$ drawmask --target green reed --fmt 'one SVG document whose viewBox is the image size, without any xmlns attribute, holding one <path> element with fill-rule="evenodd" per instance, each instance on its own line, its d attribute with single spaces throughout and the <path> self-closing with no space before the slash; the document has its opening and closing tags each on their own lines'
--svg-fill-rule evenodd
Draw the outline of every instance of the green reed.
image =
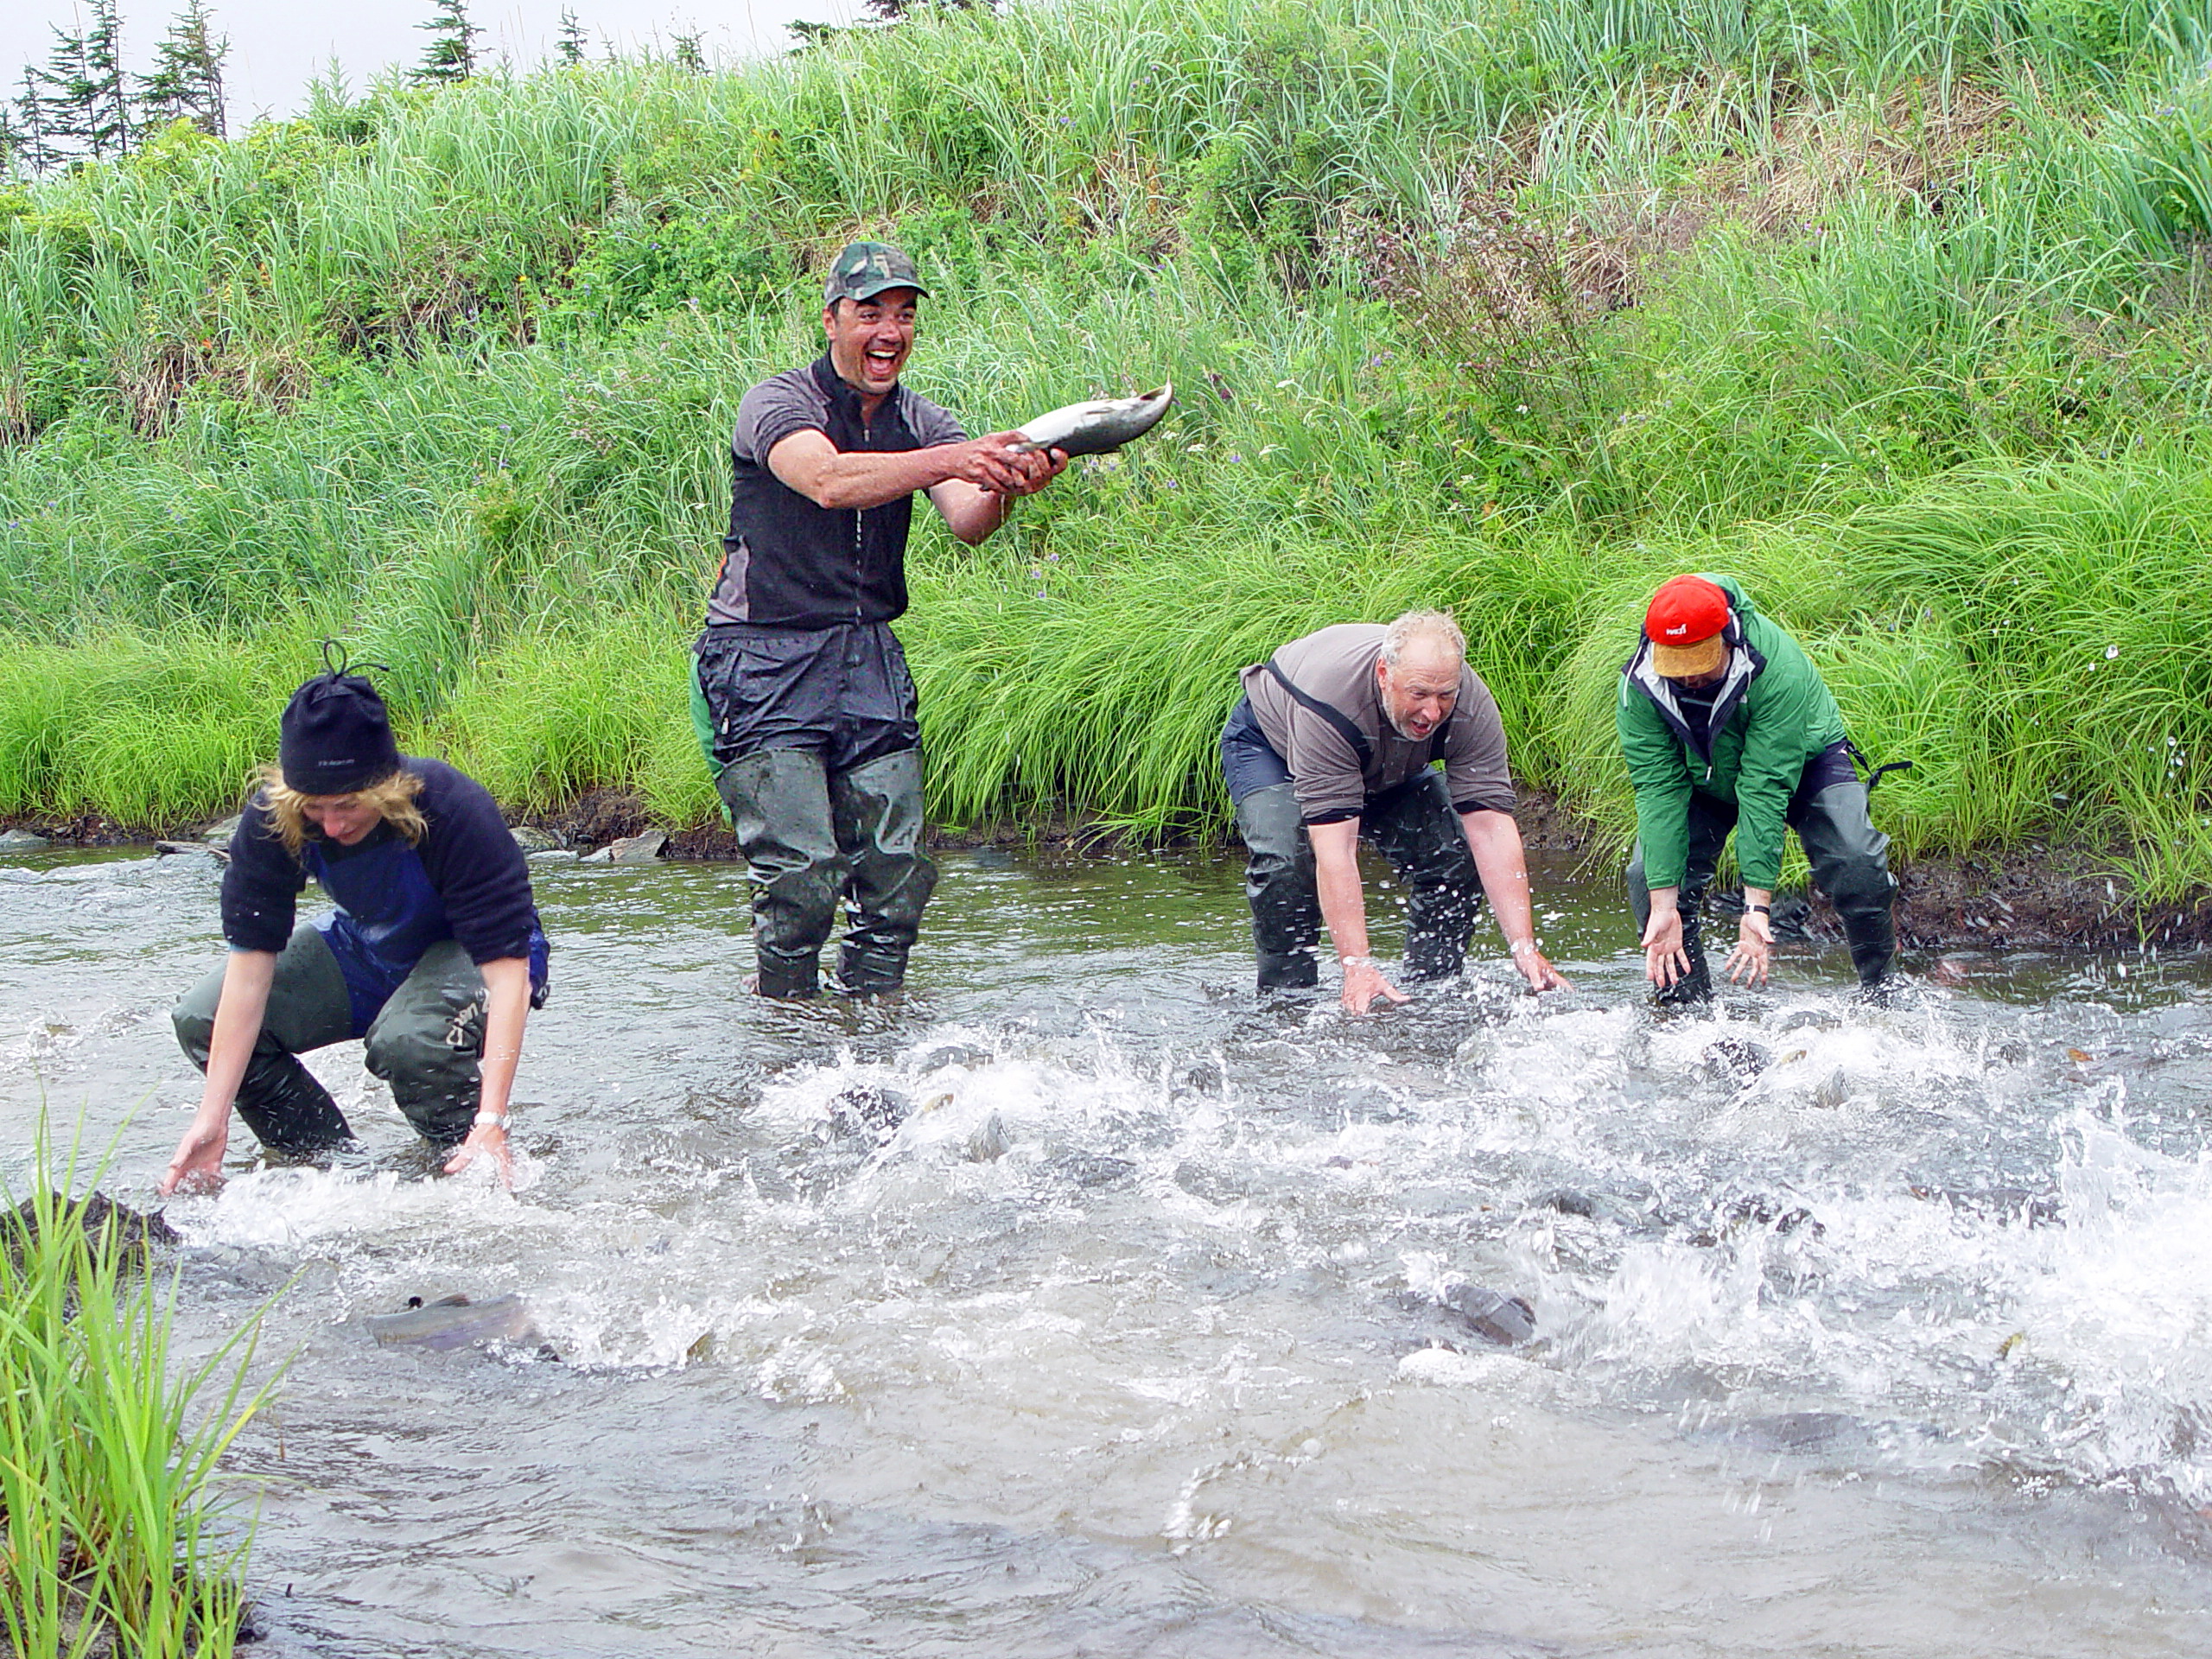
<svg viewBox="0 0 2212 1659">
<path fill-rule="evenodd" d="M 143 1252 L 111 1226 L 86 1229 L 81 1202 L 57 1195 L 83 1175 L 73 1151 L 54 1168 L 42 1150 L 30 1171 L 28 1215 L 0 1221 L 0 1484 L 8 1543 L 0 1609 L 11 1652 L 63 1656 L 111 1652 L 143 1659 L 232 1654 L 243 1611 L 239 1580 L 248 1535 L 225 1511 L 212 1489 L 219 1459 L 264 1398 L 246 1386 L 256 1327 L 250 1324 L 180 1376 L 168 1371 L 175 1281 L 157 1275 Z"/>
</svg>

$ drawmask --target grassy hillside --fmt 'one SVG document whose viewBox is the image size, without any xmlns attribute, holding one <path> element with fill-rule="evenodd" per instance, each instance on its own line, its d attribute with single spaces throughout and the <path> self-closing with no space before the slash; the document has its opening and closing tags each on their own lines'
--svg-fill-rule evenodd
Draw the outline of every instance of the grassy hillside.
<svg viewBox="0 0 2212 1659">
<path fill-rule="evenodd" d="M 725 508 L 722 443 L 744 388 L 813 353 L 822 264 L 855 232 L 899 240 L 933 289 L 911 380 L 983 431 L 1077 397 L 1177 382 L 1179 410 L 1160 436 L 1072 473 L 980 551 L 921 529 L 906 638 L 923 690 L 938 815 L 966 822 L 1065 803 L 1149 832 L 1221 822 L 1211 751 L 1236 667 L 1305 628 L 1427 601 L 1455 608 L 1505 709 L 1518 771 L 1618 823 L 1626 784 L 1610 747 L 1611 683 L 1649 584 L 1678 569 L 1732 569 L 1816 652 L 1866 748 L 1919 765 L 1884 788 L 1885 820 L 1910 849 L 1962 849 L 2054 836 L 2108 844 L 2160 896 L 2212 880 L 2212 648 L 2207 648 L 2207 230 L 2212 230 L 2212 5 L 2082 0 L 1640 3 L 1634 0 L 1074 0 L 923 20 L 717 77 L 619 64 L 318 101 L 307 118 L 222 144 L 180 130 L 142 156 L 0 196 L 0 813 L 91 811 L 156 824 L 226 809 L 324 632 L 385 664 L 404 717 L 518 808 L 623 785 L 678 822 L 715 810 L 685 724 L 682 680 Z"/>
</svg>

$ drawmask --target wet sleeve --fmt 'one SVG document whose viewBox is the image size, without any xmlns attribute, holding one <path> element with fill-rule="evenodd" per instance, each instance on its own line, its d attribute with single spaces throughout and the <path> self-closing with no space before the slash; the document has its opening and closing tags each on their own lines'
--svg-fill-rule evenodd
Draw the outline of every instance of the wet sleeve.
<svg viewBox="0 0 2212 1659">
<path fill-rule="evenodd" d="M 1481 678 L 1470 669 L 1463 674 L 1461 690 L 1453 715 L 1446 760 L 1446 782 L 1454 810 L 1462 813 L 1485 810 L 1512 813 L 1516 802 L 1501 715 L 1493 696 Z"/>
<path fill-rule="evenodd" d="M 1692 785 L 1684 751 L 1649 699 L 1624 675 L 1620 678 L 1616 727 L 1635 796 L 1638 840 L 1641 845 L 1647 887 L 1654 888 L 1679 887 L 1685 873 L 1688 846 L 1688 821 Z"/>
<path fill-rule="evenodd" d="M 537 919 L 526 860 L 486 790 L 442 762 L 423 764 L 425 787 L 418 802 L 429 827 L 418 852 L 428 877 L 443 905 L 454 938 L 476 963 L 508 958 L 527 958 Z"/>
<path fill-rule="evenodd" d="M 770 451 L 784 439 L 803 429 L 826 431 L 823 414 L 817 402 L 788 376 L 779 375 L 752 387 L 741 402 L 733 441 L 733 450 L 740 455 L 765 467 Z"/>
<path fill-rule="evenodd" d="M 284 949 L 296 924 L 298 895 L 306 883 L 306 871 L 277 836 L 263 797 L 257 793 L 247 808 L 232 836 L 220 893 L 221 926 L 226 944 L 234 950 L 278 952 Z"/>
</svg>

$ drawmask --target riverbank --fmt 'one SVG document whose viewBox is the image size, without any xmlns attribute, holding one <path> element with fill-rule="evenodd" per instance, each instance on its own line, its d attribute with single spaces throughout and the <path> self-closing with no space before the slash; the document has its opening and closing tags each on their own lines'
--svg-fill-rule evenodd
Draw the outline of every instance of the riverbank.
<svg viewBox="0 0 2212 1659">
<path fill-rule="evenodd" d="M 1624 40 L 1614 7 L 1494 0 L 1073 0 L 1051 6 L 950 10 L 724 74 L 599 62 L 418 93 L 383 86 L 230 144 L 189 136 L 1 195 L 0 816 L 166 824 L 225 810 L 328 636 L 377 664 L 404 747 L 451 758 L 515 812 L 547 818 L 606 790 L 639 795 L 661 824 L 708 824 L 717 814 L 686 714 L 685 664 L 727 516 L 727 438 L 744 389 L 818 351 L 821 268 L 852 237 L 899 241 L 927 275 L 926 326 L 906 381 L 984 431 L 1084 396 L 1176 385 L 1170 417 L 1122 454 L 1087 458 L 976 550 L 918 514 L 899 629 L 918 690 L 936 822 L 1023 823 L 1064 809 L 1148 842 L 1224 831 L 1212 751 L 1240 668 L 1319 626 L 1448 607 L 1503 713 L 1516 774 L 1620 836 L 1630 812 L 1611 701 L 1651 588 L 1681 569 L 1727 571 L 1807 649 L 1869 755 L 1916 763 L 1884 785 L 1885 823 L 1903 860 L 2032 859 L 2035 844 L 2088 847 L 2164 932 L 2212 881 L 2212 81 L 2181 36 L 2109 7 L 1961 10 L 1919 0 L 1870 21 L 1649 6 Z"/>
<path fill-rule="evenodd" d="M 2036 843 L 2010 853 L 1892 857 L 1899 887 L 1897 914 L 1901 942 L 1908 950 L 2186 950 L 2212 947 L 2212 890 L 2201 890 L 2177 901 L 2149 899 L 2128 888 L 2115 855 L 2089 848 Z M 516 829 L 543 837 L 547 847 L 586 855 L 654 831 L 666 837 L 657 856 L 686 861 L 727 862 L 739 856 L 733 834 L 724 826 L 672 826 L 656 819 L 646 799 L 633 792 L 599 790 L 557 812 L 511 817 Z M 1122 858 L 1155 849 L 1185 849 L 1198 844 L 1195 838 L 1143 840 L 1109 824 L 1060 811 L 1032 821 L 931 830 L 930 845 L 943 849 L 1027 849 L 1057 856 Z M 1555 869 L 1610 871 L 1618 862 L 1605 826 L 1546 793 L 1524 791 L 1516 816 L 1532 856 Z M 57 849 L 155 848 L 158 842 L 190 846 L 210 825 L 126 828 L 92 815 L 70 820 L 0 820 L 0 829 L 46 837 Z M 1808 936 L 1826 941 L 1842 937 L 1826 900 L 1815 893 L 1804 924 Z"/>
</svg>

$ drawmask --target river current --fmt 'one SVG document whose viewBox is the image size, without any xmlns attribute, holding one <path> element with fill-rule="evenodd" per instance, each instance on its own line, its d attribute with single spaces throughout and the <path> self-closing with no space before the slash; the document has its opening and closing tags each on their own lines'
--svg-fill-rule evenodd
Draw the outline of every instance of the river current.
<svg viewBox="0 0 2212 1659">
<path fill-rule="evenodd" d="M 518 1185 L 432 1177 L 354 1044 L 314 1058 L 365 1141 L 338 1168 L 257 1168 L 241 1126 L 220 1196 L 179 1200 L 178 1358 L 195 1357 L 265 1305 L 257 1376 L 283 1374 L 228 1462 L 232 1495 L 258 1519 L 249 1586 L 270 1656 L 1272 1656 L 2201 1654 L 2212 1649 L 2212 966 L 2193 958 L 1948 955 L 1887 1009 L 1857 1003 L 1841 950 L 1785 950 L 1772 987 L 1687 1017 L 1651 1009 L 1615 883 L 1538 871 L 1542 933 L 1573 989 L 1522 995 L 1486 924 L 1467 979 L 1379 1016 L 1255 996 L 1236 868 L 1211 860 L 1042 861 L 950 853 L 906 1000 L 895 1008 L 767 1005 L 740 993 L 749 960 L 734 867 L 533 864 L 555 964 L 552 1001 L 531 1020 L 518 1090 Z M 112 1157 L 101 1185 L 143 1205 L 198 1096 L 165 1010 L 220 955 L 212 856 L 41 855 L 0 866 L 0 1101 L 10 1185 L 21 1191 L 39 1117 Z M 377 1346 L 365 1319 L 448 1292 L 522 1297 L 546 1345 L 440 1352 Z M 1526 1298 L 1537 1335 L 1497 1347 L 1446 1306 L 1467 1284 Z"/>
</svg>

